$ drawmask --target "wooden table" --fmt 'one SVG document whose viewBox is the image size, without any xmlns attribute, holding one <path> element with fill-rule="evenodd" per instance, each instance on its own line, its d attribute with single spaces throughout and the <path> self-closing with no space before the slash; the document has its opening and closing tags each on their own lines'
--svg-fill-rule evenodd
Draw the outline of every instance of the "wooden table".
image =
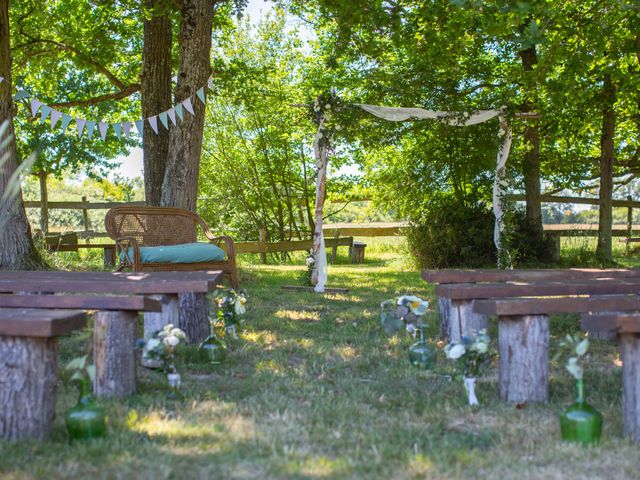
<svg viewBox="0 0 640 480">
<path fill-rule="evenodd" d="M 44 438 L 50 432 L 55 412 L 57 377 L 57 336 L 86 327 L 86 314 L 80 311 L 60 310 L 55 311 L 26 309 L 0 309 L 0 438 L 10 440 L 25 438 Z"/>
<path fill-rule="evenodd" d="M 172 323 L 186 331 L 191 342 L 198 342 L 207 337 L 208 329 L 206 293 L 213 291 L 222 275 L 221 271 L 125 273 L 119 272 L 8 271 L 0 271 L 0 292 L 59 293 L 88 293 L 101 294 L 103 306 L 107 295 L 120 294 L 151 295 L 160 305 L 156 308 L 145 309 L 145 333 L 158 330 L 168 323 Z M 93 387 L 96 395 L 104 397 L 123 397 L 135 393 L 135 364 L 134 349 L 136 334 L 137 309 L 125 308 L 123 302 L 118 309 L 101 308 L 94 321 L 94 362 L 96 366 L 96 381 Z M 180 308 L 179 295 L 194 297 L 195 309 Z M 45 300 L 30 295 L 25 298 L 33 298 L 34 305 Z M 157 314 L 150 310 L 160 310 Z M 117 308 L 118 304 L 109 307 Z M 96 303 L 95 308 L 101 307 Z"/>
</svg>

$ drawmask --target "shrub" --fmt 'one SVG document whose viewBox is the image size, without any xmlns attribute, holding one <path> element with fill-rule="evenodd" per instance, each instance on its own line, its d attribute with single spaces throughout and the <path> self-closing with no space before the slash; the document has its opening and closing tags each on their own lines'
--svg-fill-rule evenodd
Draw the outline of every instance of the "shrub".
<svg viewBox="0 0 640 480">
<path fill-rule="evenodd" d="M 473 197 L 461 200 L 451 195 L 433 197 L 421 217 L 412 221 L 412 227 L 408 230 L 407 239 L 410 250 L 422 268 L 438 268 L 496 266 L 496 252 L 493 240 L 494 218 L 492 211 L 485 203 Z"/>
<path fill-rule="evenodd" d="M 549 263 L 552 261 L 553 253 L 553 242 L 551 238 L 547 236 L 540 236 L 536 226 L 527 221 L 524 210 L 512 210 L 506 216 L 507 229 L 509 232 L 504 241 L 508 243 L 512 256 L 513 266 L 517 267 Z"/>
</svg>

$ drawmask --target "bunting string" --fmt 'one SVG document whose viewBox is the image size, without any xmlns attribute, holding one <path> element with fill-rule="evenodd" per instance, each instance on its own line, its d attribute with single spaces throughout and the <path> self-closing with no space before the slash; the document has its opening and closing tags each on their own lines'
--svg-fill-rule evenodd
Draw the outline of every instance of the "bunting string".
<svg viewBox="0 0 640 480">
<path fill-rule="evenodd" d="M 172 126 L 176 126 L 178 122 L 184 120 L 185 111 L 191 115 L 195 115 L 193 102 L 196 98 L 205 106 L 207 89 L 214 90 L 213 78 L 209 76 L 206 85 L 197 89 L 195 94 L 174 105 L 169 109 L 149 117 L 129 122 L 125 121 L 121 122 L 109 123 L 102 120 L 98 121 L 89 121 L 82 117 L 75 117 L 59 111 L 44 103 L 24 90 L 16 87 L 16 93 L 13 98 L 17 101 L 22 100 L 28 104 L 33 118 L 40 114 L 40 123 L 44 124 L 49 119 L 51 131 L 58 127 L 62 133 L 66 132 L 71 122 L 75 120 L 75 133 L 80 138 L 86 132 L 87 137 L 91 140 L 96 129 L 101 139 L 105 142 L 110 126 L 117 139 L 128 138 L 132 132 L 132 126 L 135 126 L 139 136 L 143 136 L 145 121 L 155 134 L 159 134 L 159 124 L 167 130 Z M 0 77 L 0 83 L 4 82 L 4 77 Z"/>
</svg>

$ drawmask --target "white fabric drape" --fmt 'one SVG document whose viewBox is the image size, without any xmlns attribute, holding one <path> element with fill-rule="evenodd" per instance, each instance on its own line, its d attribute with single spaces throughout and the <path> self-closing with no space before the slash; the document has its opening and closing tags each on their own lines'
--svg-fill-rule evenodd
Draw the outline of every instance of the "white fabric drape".
<svg viewBox="0 0 640 480">
<path fill-rule="evenodd" d="M 317 173 L 316 184 L 315 223 L 313 242 L 313 251 L 315 258 L 315 270 L 317 282 L 314 287 L 314 291 L 319 293 L 323 292 L 328 278 L 326 252 L 323 231 L 323 210 L 324 206 L 326 182 L 327 158 L 328 153 L 325 141 L 321 143 L 323 136 L 322 132 L 325 119 L 321 117 L 314 140 L 313 145 Z"/>
<path fill-rule="evenodd" d="M 503 109 L 491 110 L 481 110 L 470 113 L 432 111 L 419 108 L 389 107 L 360 104 L 355 104 L 364 110 L 380 118 L 391 121 L 399 121 L 428 119 L 440 121 L 453 126 L 469 126 L 485 122 L 498 116 L 500 121 L 500 131 L 499 135 L 501 142 L 497 157 L 493 191 L 493 210 L 495 218 L 494 233 L 494 243 L 500 256 L 501 240 L 501 234 L 504 229 L 503 219 L 504 213 L 502 204 L 503 192 L 505 186 L 506 166 L 512 140 L 512 134 L 503 114 Z"/>
<path fill-rule="evenodd" d="M 363 104 L 356 104 L 362 109 L 380 118 L 391 121 L 400 121 L 426 119 L 437 120 L 455 126 L 469 126 L 485 122 L 501 114 L 501 110 L 482 110 L 471 113 L 450 112 L 440 111 L 432 111 L 419 108 L 388 107 Z"/>
</svg>

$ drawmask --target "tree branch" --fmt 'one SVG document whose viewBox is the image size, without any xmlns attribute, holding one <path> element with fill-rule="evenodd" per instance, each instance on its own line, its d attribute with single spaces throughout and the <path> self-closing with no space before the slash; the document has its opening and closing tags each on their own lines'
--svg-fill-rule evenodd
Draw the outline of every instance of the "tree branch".
<svg viewBox="0 0 640 480">
<path fill-rule="evenodd" d="M 125 86 L 118 92 L 103 95 L 83 100 L 76 100 L 72 101 L 49 104 L 49 106 L 54 108 L 77 107 L 84 107 L 93 105 L 110 100 L 118 100 L 127 97 L 140 90 L 140 84 L 134 84 Z"/>
</svg>

